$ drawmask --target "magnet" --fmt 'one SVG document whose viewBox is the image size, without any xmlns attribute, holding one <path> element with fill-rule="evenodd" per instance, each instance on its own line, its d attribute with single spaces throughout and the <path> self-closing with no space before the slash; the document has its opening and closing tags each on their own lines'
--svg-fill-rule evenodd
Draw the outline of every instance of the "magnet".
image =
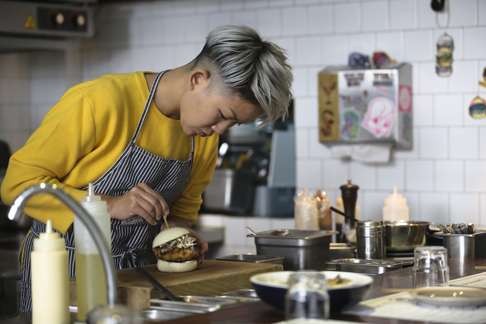
<svg viewBox="0 0 486 324">
<path fill-rule="evenodd" d="M 412 100 L 413 102 L 412 95 L 412 90 L 411 86 L 407 85 L 400 85 L 399 88 L 399 110 L 402 112 L 411 112 L 412 110 Z"/>
</svg>

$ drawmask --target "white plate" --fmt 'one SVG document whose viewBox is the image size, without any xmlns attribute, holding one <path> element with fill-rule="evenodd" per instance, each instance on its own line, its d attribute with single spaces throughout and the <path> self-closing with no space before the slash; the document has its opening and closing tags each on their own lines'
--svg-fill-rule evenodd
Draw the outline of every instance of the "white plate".
<svg viewBox="0 0 486 324">
<path fill-rule="evenodd" d="M 338 274 L 341 278 L 350 280 L 345 284 L 340 285 L 336 287 L 328 287 L 329 290 L 333 290 L 353 288 L 366 286 L 371 284 L 373 280 L 370 276 L 362 274 L 348 272 L 336 271 L 322 271 L 327 279 L 334 279 Z M 286 289 L 288 286 L 287 282 L 290 275 L 294 271 L 279 271 L 275 272 L 271 272 L 259 274 L 252 276 L 250 280 L 254 283 L 267 286 Z"/>
<path fill-rule="evenodd" d="M 465 287 L 422 287 L 424 288 L 419 288 L 412 291 L 413 299 L 417 302 L 430 305 L 448 307 L 477 307 L 486 305 L 486 290 L 482 289 Z"/>
</svg>

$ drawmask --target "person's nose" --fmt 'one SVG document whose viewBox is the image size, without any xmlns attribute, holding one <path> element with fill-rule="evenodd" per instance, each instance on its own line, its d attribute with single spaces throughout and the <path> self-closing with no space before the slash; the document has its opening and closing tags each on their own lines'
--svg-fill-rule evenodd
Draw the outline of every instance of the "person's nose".
<svg viewBox="0 0 486 324">
<path fill-rule="evenodd" d="M 231 121 L 222 121 L 211 127 L 212 130 L 220 135 L 221 135 L 235 123 Z"/>
</svg>

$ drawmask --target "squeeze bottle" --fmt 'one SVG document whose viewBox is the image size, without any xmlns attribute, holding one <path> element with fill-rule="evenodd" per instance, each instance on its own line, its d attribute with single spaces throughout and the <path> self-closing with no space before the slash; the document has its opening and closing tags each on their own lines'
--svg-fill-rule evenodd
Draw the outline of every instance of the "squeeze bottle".
<svg viewBox="0 0 486 324">
<path fill-rule="evenodd" d="M 87 317 L 87 313 L 97 306 L 107 304 L 107 295 L 106 278 L 101 258 L 91 235 L 79 219 L 75 219 L 74 225 L 76 252 L 76 291 L 78 311 L 77 318 L 80 321 L 85 321 Z M 111 238 L 110 217 L 108 213 L 106 201 L 101 200 L 100 196 L 95 195 L 92 184 L 88 185 L 88 195 L 80 203 L 92 217 L 100 229 L 107 243 L 111 251 Z"/>
<path fill-rule="evenodd" d="M 32 324 L 58 323 L 62 324 L 70 322 L 69 305 L 69 290 L 68 257 L 64 239 L 57 233 L 53 231 L 51 220 L 47 220 L 45 233 L 40 233 L 39 238 L 34 239 L 33 251 L 31 253 L 32 305 Z"/>
</svg>

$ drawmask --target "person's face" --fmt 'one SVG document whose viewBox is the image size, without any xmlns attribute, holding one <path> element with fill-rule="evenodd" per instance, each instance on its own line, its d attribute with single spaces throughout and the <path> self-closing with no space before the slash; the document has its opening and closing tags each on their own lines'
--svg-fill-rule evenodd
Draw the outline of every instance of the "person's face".
<svg viewBox="0 0 486 324">
<path fill-rule="evenodd" d="M 183 95 L 180 106 L 180 121 L 183 131 L 188 135 L 194 135 L 207 136 L 211 135 L 215 132 L 221 134 L 234 125 L 254 121 L 262 112 L 261 108 L 254 104 L 242 98 L 236 94 L 224 89 L 219 85 L 210 85 L 211 77 L 207 71 L 201 70 L 191 71 L 189 90 Z"/>
</svg>

